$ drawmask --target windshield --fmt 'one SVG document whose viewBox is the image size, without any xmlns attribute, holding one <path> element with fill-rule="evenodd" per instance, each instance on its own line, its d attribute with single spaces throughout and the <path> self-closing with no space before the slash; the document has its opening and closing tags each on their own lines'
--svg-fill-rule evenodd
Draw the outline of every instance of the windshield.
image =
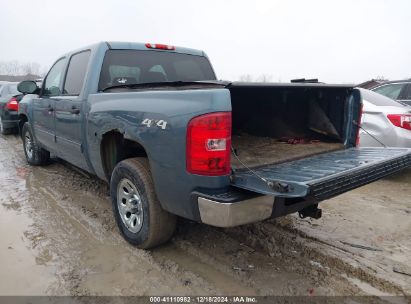
<svg viewBox="0 0 411 304">
<path fill-rule="evenodd" d="M 361 93 L 363 99 L 369 102 L 374 105 L 379 106 L 403 106 L 406 105 L 402 103 L 389 98 L 385 96 L 366 89 L 360 89 Z"/>
<path fill-rule="evenodd" d="M 100 91 L 112 86 L 133 84 L 163 82 L 182 81 L 186 82 L 193 81 L 216 80 L 215 74 L 212 69 L 211 65 L 206 57 L 193 55 L 170 52 L 158 51 L 124 50 L 108 50 L 105 55 L 100 76 L 99 87 Z"/>
</svg>

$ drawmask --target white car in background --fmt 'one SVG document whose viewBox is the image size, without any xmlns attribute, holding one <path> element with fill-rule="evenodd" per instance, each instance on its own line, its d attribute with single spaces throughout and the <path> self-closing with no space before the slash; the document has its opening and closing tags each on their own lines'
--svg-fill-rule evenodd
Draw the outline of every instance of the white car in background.
<svg viewBox="0 0 411 304">
<path fill-rule="evenodd" d="M 363 104 L 363 113 L 360 132 L 360 147 L 379 147 L 383 146 L 392 147 L 404 147 L 411 148 L 411 106 L 399 102 L 369 90 L 359 88 L 362 96 Z"/>
</svg>

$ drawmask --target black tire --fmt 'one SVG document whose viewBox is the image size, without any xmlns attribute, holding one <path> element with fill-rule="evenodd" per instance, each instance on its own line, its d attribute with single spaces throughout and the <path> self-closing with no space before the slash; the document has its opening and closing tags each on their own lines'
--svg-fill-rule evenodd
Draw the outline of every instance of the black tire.
<svg viewBox="0 0 411 304">
<path fill-rule="evenodd" d="M 174 233 L 176 226 L 176 216 L 165 211 L 161 206 L 157 198 L 155 191 L 148 160 L 145 158 L 132 158 L 119 162 L 111 175 L 110 190 L 114 215 L 120 231 L 125 239 L 131 244 L 139 248 L 144 249 L 152 248 L 168 241 Z M 138 192 L 140 210 L 136 214 L 142 217 L 139 231 L 132 232 L 126 225 L 119 210 L 121 202 L 121 198 L 118 194 L 124 181 L 130 181 Z M 126 205 L 122 205 L 126 208 Z"/>
<path fill-rule="evenodd" d="M 9 128 L 5 128 L 1 118 L 0 116 L 0 133 L 4 135 L 8 135 L 13 133 L 13 129 Z"/>
<path fill-rule="evenodd" d="M 22 129 L 22 136 L 24 152 L 26 157 L 27 162 L 31 165 L 39 166 L 40 165 L 45 165 L 49 163 L 50 157 L 50 152 L 40 147 L 33 136 L 33 132 L 32 132 L 30 124 L 27 122 L 25 122 Z M 28 140 L 32 141 L 31 142 L 31 151 L 29 148 Z"/>
</svg>

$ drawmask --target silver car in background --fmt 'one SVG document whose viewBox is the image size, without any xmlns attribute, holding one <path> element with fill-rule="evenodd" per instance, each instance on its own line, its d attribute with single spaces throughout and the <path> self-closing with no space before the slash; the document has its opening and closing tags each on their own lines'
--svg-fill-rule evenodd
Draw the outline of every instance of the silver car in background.
<svg viewBox="0 0 411 304">
<path fill-rule="evenodd" d="M 375 92 L 360 88 L 363 102 L 363 111 L 362 122 L 360 132 L 360 146 L 365 147 L 380 146 L 395 147 L 404 147 L 411 148 L 411 106 L 402 103 L 391 99 Z"/>
</svg>

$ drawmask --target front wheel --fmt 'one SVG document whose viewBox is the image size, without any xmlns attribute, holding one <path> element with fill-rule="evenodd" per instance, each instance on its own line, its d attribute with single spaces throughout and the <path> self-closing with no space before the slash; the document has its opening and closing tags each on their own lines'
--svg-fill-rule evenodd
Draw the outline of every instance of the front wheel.
<svg viewBox="0 0 411 304">
<path fill-rule="evenodd" d="M 168 241 L 172 236 L 175 230 L 176 224 L 176 216 L 169 213 L 162 208 L 155 193 L 154 186 L 147 158 L 133 158 L 119 162 L 115 168 L 112 174 L 110 185 L 110 192 L 115 218 L 118 226 L 122 234 L 127 241 L 138 248 L 146 249 L 154 247 Z"/>
<path fill-rule="evenodd" d="M 50 158 L 50 153 L 38 145 L 34 137 L 32 132 L 31 127 L 28 122 L 25 122 L 22 129 L 22 136 L 24 151 L 27 161 L 31 165 L 44 165 L 48 163 Z"/>
</svg>

